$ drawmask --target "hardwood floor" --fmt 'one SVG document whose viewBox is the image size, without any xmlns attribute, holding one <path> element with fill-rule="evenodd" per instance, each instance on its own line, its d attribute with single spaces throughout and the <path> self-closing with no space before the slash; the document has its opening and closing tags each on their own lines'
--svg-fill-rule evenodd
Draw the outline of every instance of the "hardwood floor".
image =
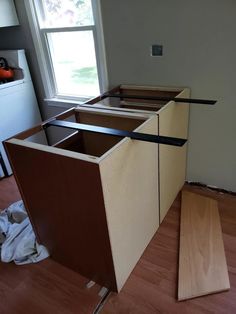
<svg viewBox="0 0 236 314">
<path fill-rule="evenodd" d="M 214 198 L 218 201 L 220 215 L 225 249 L 231 287 L 229 291 L 206 296 L 180 302 L 177 301 L 178 265 L 179 232 L 180 208 L 180 195 L 178 196 L 156 234 L 147 248 L 119 295 L 112 294 L 104 307 L 102 313 L 105 314 L 126 314 L 130 313 L 141 314 L 168 313 L 194 314 L 207 313 L 224 313 L 230 314 L 236 313 L 236 197 L 228 194 L 221 194 L 204 188 L 200 188 L 186 185 L 184 189 Z"/>
<path fill-rule="evenodd" d="M 236 196 L 214 192 L 204 188 L 193 187 L 186 185 L 184 189 L 212 197 L 218 201 L 219 208 L 231 288 L 228 292 L 215 294 L 181 302 L 176 302 L 177 290 L 177 281 L 179 234 L 180 202 L 180 195 L 175 201 L 162 224 L 141 258 L 122 290 L 119 294 L 112 294 L 100 313 L 107 314 L 129 314 L 180 313 L 192 314 L 199 313 L 236 313 Z M 100 300 L 98 293 L 101 287 L 96 285 L 90 289 L 86 288 L 87 279 L 72 271 L 56 263 L 49 258 L 41 263 L 31 265 L 17 266 L 12 263 L 8 264 L 0 263 L 0 314 L 38 314 L 61 314 L 92 313 L 96 305 Z M 0 180 L 0 210 L 6 207 L 11 203 L 21 198 L 15 185 L 14 178 Z"/>
<path fill-rule="evenodd" d="M 0 182 L 0 210 L 1 210 L 7 207 L 12 203 L 21 199 L 21 197 L 19 191 L 17 187 L 13 176 L 10 177 L 6 179 L 1 179 Z"/>
</svg>

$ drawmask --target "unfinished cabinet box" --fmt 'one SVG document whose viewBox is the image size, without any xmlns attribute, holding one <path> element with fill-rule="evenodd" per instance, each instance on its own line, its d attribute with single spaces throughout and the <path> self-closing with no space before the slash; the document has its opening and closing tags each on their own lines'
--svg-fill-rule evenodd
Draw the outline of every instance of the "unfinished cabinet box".
<svg viewBox="0 0 236 314">
<path fill-rule="evenodd" d="M 72 109 L 42 124 L 24 132 L 5 142 L 6 147 L 20 191 L 38 240 L 48 248 L 52 258 L 73 269 L 90 279 L 114 291 L 120 291 L 143 252 L 158 228 L 160 223 L 183 184 L 185 179 L 186 145 L 179 147 L 134 140 L 128 137 L 121 137 L 84 131 L 74 131 L 68 136 L 52 146 L 43 145 L 30 142 L 27 137 L 42 131 L 54 121 L 72 119 L 79 123 L 90 125 L 148 134 L 187 138 L 188 105 L 171 101 L 159 103 L 149 101 L 145 104 L 123 97 L 116 106 L 110 99 L 103 100 L 99 97 L 85 104 Z M 135 95 L 165 95 L 170 92 L 175 96 L 188 97 L 188 89 L 168 89 L 153 87 L 119 86 L 113 91 Z"/>
<path fill-rule="evenodd" d="M 121 85 L 114 89 L 104 97 L 98 97 L 87 102 L 86 107 L 90 108 L 105 109 L 109 108 L 117 111 L 143 113 L 151 112 L 157 114 L 158 126 L 158 135 L 188 139 L 189 103 L 184 103 L 165 100 L 161 100 L 145 99 L 149 97 L 152 98 L 190 98 L 190 88 L 179 88 L 159 87 L 143 86 Z M 162 222 L 167 212 L 184 183 L 186 174 L 187 143 L 182 148 L 166 145 L 158 145 L 158 172 L 159 206 L 160 222 Z M 109 94 L 114 96 L 119 93 L 123 98 L 109 97 Z M 130 97 L 130 95 L 137 96 L 137 98 Z M 127 94 L 130 98 L 126 98 Z"/>
</svg>

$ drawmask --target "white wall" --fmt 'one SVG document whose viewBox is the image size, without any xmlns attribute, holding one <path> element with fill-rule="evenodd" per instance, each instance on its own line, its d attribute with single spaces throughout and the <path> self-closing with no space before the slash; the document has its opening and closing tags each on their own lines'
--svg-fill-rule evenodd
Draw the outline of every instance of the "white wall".
<svg viewBox="0 0 236 314">
<path fill-rule="evenodd" d="M 109 78 L 110 85 L 112 86 L 123 83 L 161 85 L 174 86 L 190 86 L 193 98 L 218 99 L 217 105 L 213 107 L 201 105 L 192 104 L 190 118 L 190 132 L 188 159 L 187 180 L 196 181 L 227 189 L 236 192 L 236 103 L 234 93 L 236 86 L 236 0 L 181 0 L 177 1 L 165 0 L 101 0 L 104 26 Z M 150 57 L 150 45 L 162 43 L 164 47 L 164 57 Z"/>
</svg>

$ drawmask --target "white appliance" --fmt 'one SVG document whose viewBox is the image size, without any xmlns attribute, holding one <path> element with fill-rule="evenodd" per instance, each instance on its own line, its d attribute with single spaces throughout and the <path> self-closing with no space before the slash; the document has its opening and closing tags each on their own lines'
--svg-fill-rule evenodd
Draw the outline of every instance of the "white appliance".
<svg viewBox="0 0 236 314">
<path fill-rule="evenodd" d="M 16 134 L 34 126 L 41 122 L 41 117 L 30 74 L 24 50 L 0 50 L 0 57 L 4 57 L 8 62 L 9 66 L 13 68 L 15 72 L 14 81 L 2 84 L 0 84 L 0 157 L 0 177 L 12 174 L 12 172 L 2 141 Z M 47 142 L 44 132 L 41 132 L 29 140 L 39 143 L 46 144 Z"/>
<path fill-rule="evenodd" d="M 15 7 L 14 2 L 13 0 L 0 0 L 1 9 L 0 12 L 0 27 L 6 27 L 19 25 L 19 23 Z"/>
</svg>

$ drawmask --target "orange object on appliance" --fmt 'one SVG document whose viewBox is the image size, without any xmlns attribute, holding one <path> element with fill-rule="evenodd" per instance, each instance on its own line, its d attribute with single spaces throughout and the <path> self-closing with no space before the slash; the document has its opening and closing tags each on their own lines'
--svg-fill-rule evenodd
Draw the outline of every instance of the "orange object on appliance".
<svg viewBox="0 0 236 314">
<path fill-rule="evenodd" d="M 0 79 L 6 79 L 8 80 L 13 79 L 14 75 L 14 73 L 13 69 L 11 69 L 8 65 L 8 63 L 6 59 L 2 57 L 0 57 Z"/>
</svg>

